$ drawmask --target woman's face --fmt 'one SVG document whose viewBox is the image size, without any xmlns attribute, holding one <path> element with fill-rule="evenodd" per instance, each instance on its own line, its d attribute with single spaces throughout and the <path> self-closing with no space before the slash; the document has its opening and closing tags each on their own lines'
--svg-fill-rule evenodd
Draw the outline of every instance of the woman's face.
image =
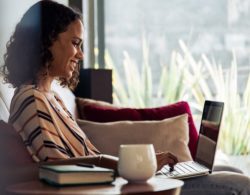
<svg viewBox="0 0 250 195">
<path fill-rule="evenodd" d="M 49 75 L 53 77 L 71 78 L 72 76 L 73 71 L 77 68 L 78 62 L 83 59 L 83 53 L 81 49 L 82 46 L 83 28 L 82 22 L 80 20 L 76 20 L 69 25 L 66 31 L 59 34 L 57 40 L 53 42 L 52 46 L 48 49 L 51 51 L 53 58 L 49 71 Z"/>
</svg>

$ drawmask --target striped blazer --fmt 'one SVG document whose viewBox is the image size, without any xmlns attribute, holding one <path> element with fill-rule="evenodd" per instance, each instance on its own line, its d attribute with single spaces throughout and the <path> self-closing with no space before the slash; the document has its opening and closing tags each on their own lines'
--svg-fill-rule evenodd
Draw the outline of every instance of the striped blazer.
<svg viewBox="0 0 250 195">
<path fill-rule="evenodd" d="M 89 155 L 95 155 L 100 153 L 91 143 L 84 133 L 77 124 L 70 113 L 66 108 L 59 96 L 53 93 L 45 93 L 38 90 L 35 85 L 24 85 L 15 90 L 14 96 L 11 102 L 9 123 L 11 123 L 20 135 L 26 147 L 35 162 L 56 160 Z"/>
</svg>

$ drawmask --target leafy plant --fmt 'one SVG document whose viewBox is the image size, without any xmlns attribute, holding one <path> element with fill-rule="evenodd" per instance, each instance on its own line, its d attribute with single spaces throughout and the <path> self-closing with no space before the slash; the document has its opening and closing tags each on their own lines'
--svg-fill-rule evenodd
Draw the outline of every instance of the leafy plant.
<svg viewBox="0 0 250 195">
<path fill-rule="evenodd" d="M 187 93 L 189 90 L 189 86 L 185 84 L 187 70 L 185 67 L 186 63 L 185 62 L 180 54 L 174 51 L 173 50 L 171 57 L 171 61 L 169 67 L 167 64 L 163 65 L 162 66 L 161 74 L 159 83 L 159 87 L 157 97 L 161 100 L 160 103 L 171 103 L 176 102 L 176 101 L 185 99 L 186 100 L 189 98 L 189 94 Z"/>
<path fill-rule="evenodd" d="M 188 91 L 188 86 L 184 84 L 185 65 L 180 56 L 177 52 L 173 51 L 170 65 L 164 64 L 159 65 L 162 69 L 160 71 L 161 73 L 158 82 L 157 87 L 157 91 L 158 92 L 154 93 L 153 88 L 153 83 L 152 72 L 151 67 L 149 63 L 149 50 L 148 45 L 144 37 L 142 43 L 143 53 L 142 62 L 142 66 L 138 66 L 133 59 L 129 56 L 128 52 L 124 51 L 124 57 L 122 66 L 124 71 L 124 77 L 121 77 L 118 71 L 116 66 L 115 66 L 109 53 L 107 51 L 105 56 L 106 68 L 113 69 L 113 87 L 114 91 L 113 95 L 114 103 L 118 105 L 126 106 L 143 107 L 150 107 L 162 105 L 175 102 L 181 99 L 187 99 L 188 95 L 187 95 L 186 91 Z M 142 70 L 139 70 L 139 67 L 142 67 Z"/>
<path fill-rule="evenodd" d="M 124 79 L 122 82 L 121 79 L 122 78 L 119 74 L 110 56 L 107 52 L 105 57 L 106 67 L 113 70 L 113 77 L 114 81 L 113 83 L 114 95 L 113 93 L 114 103 L 117 104 L 127 106 L 146 107 L 152 105 L 153 96 L 152 93 L 152 73 L 148 58 L 149 58 L 148 49 L 145 39 L 142 40 L 143 48 L 142 70 L 140 71 L 137 65 L 133 59 L 129 55 L 125 50 L 124 53 L 123 65 L 124 75 Z"/>
</svg>

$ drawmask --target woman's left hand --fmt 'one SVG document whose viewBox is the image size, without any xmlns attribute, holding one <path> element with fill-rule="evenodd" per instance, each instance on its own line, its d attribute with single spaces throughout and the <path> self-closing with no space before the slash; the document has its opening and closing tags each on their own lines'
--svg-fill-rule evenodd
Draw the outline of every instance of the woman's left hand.
<svg viewBox="0 0 250 195">
<path fill-rule="evenodd" d="M 169 166 L 173 168 L 174 166 L 178 161 L 177 157 L 172 154 L 173 153 L 167 152 L 158 152 L 160 153 L 156 153 L 157 165 L 157 171 L 161 169 L 164 165 L 168 164 Z"/>
</svg>

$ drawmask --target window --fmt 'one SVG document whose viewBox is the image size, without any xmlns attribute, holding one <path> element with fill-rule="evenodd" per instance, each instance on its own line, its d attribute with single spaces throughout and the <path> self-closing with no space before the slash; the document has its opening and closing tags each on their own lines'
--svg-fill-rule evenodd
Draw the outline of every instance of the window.
<svg viewBox="0 0 250 195">
<path fill-rule="evenodd" d="M 200 114 L 205 99 L 211 99 L 224 101 L 226 105 L 224 116 L 224 124 L 220 147 L 226 152 L 232 154 L 250 153 L 250 145 L 246 144 L 240 148 L 232 146 L 234 142 L 243 143 L 250 134 L 249 108 L 250 104 L 250 80 L 249 75 L 250 49 L 249 45 L 250 20 L 250 0 L 237 0 L 205 1 L 191 0 L 187 2 L 183 0 L 168 1 L 164 0 L 125 0 L 109 0 L 104 2 L 105 20 L 104 18 L 105 33 L 106 67 L 113 67 L 116 75 L 113 85 L 114 89 L 114 101 L 118 104 L 140 107 L 157 106 L 163 105 L 180 100 L 185 100 L 189 102 L 194 114 Z"/>
</svg>

